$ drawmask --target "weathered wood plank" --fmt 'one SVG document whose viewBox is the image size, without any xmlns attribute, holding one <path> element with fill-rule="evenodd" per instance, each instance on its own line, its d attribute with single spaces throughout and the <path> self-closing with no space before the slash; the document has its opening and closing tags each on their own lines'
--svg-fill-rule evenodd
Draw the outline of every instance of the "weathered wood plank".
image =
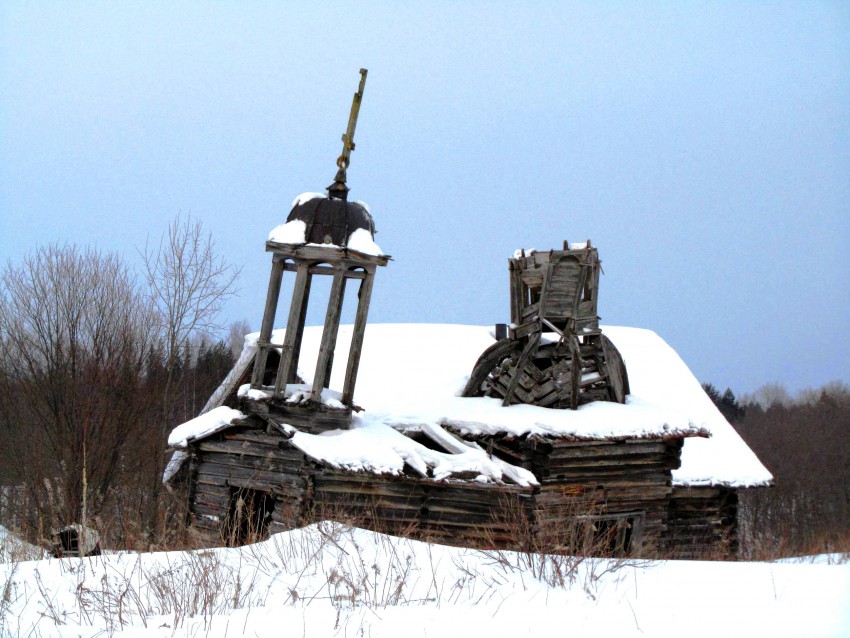
<svg viewBox="0 0 850 638">
<path fill-rule="evenodd" d="M 308 263 L 300 263 L 298 269 L 294 286 L 289 315 L 287 322 L 287 327 L 281 352 L 281 357 L 275 385 L 275 396 L 282 396 L 285 385 L 293 381 L 297 375 L 297 368 L 300 350 L 297 346 L 299 331 L 293 328 L 299 325 L 301 315 L 306 311 L 308 298 L 307 293 L 308 289 L 309 267 Z"/>
<path fill-rule="evenodd" d="M 374 269 L 368 269 L 365 278 L 361 283 L 358 294 L 358 302 L 351 342 L 344 380 L 342 399 L 343 404 L 349 406 L 353 405 L 354 392 L 361 355 L 374 278 Z"/>
<path fill-rule="evenodd" d="M 274 324 L 281 286 L 284 265 L 283 261 L 273 260 L 262 324 L 258 344 L 259 348 L 257 353 L 251 383 L 254 388 L 262 385 L 269 349 L 269 343 Z"/>
<path fill-rule="evenodd" d="M 303 462 L 304 454 L 297 449 L 281 447 L 277 445 L 268 445 L 255 443 L 247 441 L 228 440 L 222 441 L 206 440 L 198 443 L 198 448 L 201 452 L 218 453 L 240 456 L 246 456 L 264 459 L 268 459 L 296 464 Z"/>
<path fill-rule="evenodd" d="M 332 276 L 334 273 L 334 268 L 326 265 L 315 265 L 309 267 L 309 273 L 312 275 L 328 275 Z M 363 279 L 366 274 L 362 271 L 344 270 L 346 279 Z M 297 271 L 297 267 L 293 264 L 287 263 L 283 270 L 294 272 Z"/>
<path fill-rule="evenodd" d="M 313 381 L 312 400 L 317 403 L 321 403 L 321 392 L 328 386 L 333 364 L 333 357 L 336 344 L 345 290 L 344 270 L 337 264 L 334 268 L 333 279 L 322 334 Z"/>
<path fill-rule="evenodd" d="M 301 259 L 318 263 L 332 261 L 347 260 L 356 265 L 386 265 L 391 257 L 385 255 L 376 256 L 357 252 L 353 253 L 345 248 L 332 248 L 326 245 L 322 246 L 281 244 L 277 242 L 266 241 L 266 250 L 271 251 L 284 258 L 288 257 Z"/>
</svg>

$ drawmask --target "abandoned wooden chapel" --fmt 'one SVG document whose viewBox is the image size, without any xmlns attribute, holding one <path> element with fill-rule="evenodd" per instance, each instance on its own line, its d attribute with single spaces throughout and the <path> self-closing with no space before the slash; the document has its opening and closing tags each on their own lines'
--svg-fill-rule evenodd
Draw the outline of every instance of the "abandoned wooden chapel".
<svg viewBox="0 0 850 638">
<path fill-rule="evenodd" d="M 375 225 L 367 205 L 349 200 L 346 175 L 366 72 L 362 69 L 335 181 L 325 194 L 307 193 L 297 197 L 285 223 L 273 228 L 265 245 L 273 257 L 261 332 L 248 336 L 239 360 L 198 417 L 174 429 L 168 441 L 175 451 L 164 480 L 187 491 L 191 529 L 199 544 L 239 544 L 329 518 L 388 533 L 457 545 L 657 557 L 736 556 L 737 490 L 771 484 L 771 475 L 722 416 L 678 355 L 655 333 L 642 329 L 600 326 L 598 312 L 600 261 L 592 242 L 567 243 L 551 251 L 518 251 L 509 259 L 510 323 L 490 327 L 414 324 L 366 325 L 375 273 L 391 260 L 374 242 Z M 323 326 L 305 327 L 313 277 L 332 278 Z M 275 330 L 284 273 L 295 276 L 284 329 Z M 348 286 L 357 287 L 354 325 L 339 325 Z"/>
</svg>

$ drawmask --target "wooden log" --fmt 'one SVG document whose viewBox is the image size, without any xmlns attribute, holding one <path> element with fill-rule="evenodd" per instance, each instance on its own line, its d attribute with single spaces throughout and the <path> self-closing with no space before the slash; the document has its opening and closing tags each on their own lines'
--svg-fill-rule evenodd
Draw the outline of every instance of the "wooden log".
<svg viewBox="0 0 850 638">
<path fill-rule="evenodd" d="M 342 399 L 342 403 L 347 406 L 353 406 L 354 391 L 361 355 L 374 277 L 374 268 L 366 270 L 366 276 L 361 283 L 358 295 L 358 305 L 356 313 L 344 382 Z"/>
<path fill-rule="evenodd" d="M 222 498 L 229 498 L 230 494 L 230 490 L 226 486 L 214 485 L 206 483 L 202 483 L 198 482 L 193 493 L 193 497 L 199 494 L 205 494 Z"/>
<path fill-rule="evenodd" d="M 224 466 L 236 466 L 247 469 L 259 474 L 278 473 L 300 475 L 303 463 L 300 459 L 276 458 L 269 456 L 264 457 L 238 454 L 233 452 L 210 452 L 202 452 L 200 460 L 205 463 L 212 463 Z"/>
<path fill-rule="evenodd" d="M 264 311 L 255 364 L 251 381 L 252 387 L 258 387 L 262 384 L 269 350 L 269 343 L 274 324 L 281 286 L 284 263 L 281 259 L 273 260 L 267 294 L 266 305 Z"/>
<path fill-rule="evenodd" d="M 297 368 L 300 350 L 297 346 L 300 337 L 299 332 L 295 327 L 299 325 L 301 316 L 306 310 L 308 298 L 307 294 L 309 290 L 309 264 L 300 262 L 296 276 L 287 324 L 287 329 L 284 338 L 274 393 L 276 397 L 282 397 L 285 385 L 295 379 L 297 375 Z"/>
<path fill-rule="evenodd" d="M 222 463 L 216 463 L 209 461 L 203 461 L 199 464 L 198 475 L 199 479 L 215 476 L 226 478 L 236 478 L 248 480 L 253 480 L 266 485 L 282 484 L 290 481 L 301 480 L 300 476 L 294 473 L 288 474 L 276 471 L 265 471 L 254 468 L 241 466 L 234 462 Z"/>
<path fill-rule="evenodd" d="M 190 512 L 196 516 L 201 517 L 215 517 L 223 521 L 227 514 L 227 509 L 222 510 L 216 507 L 212 507 L 203 503 L 193 502 L 190 507 Z"/>
<path fill-rule="evenodd" d="M 229 493 L 226 497 L 221 497 L 210 495 L 206 493 L 198 492 L 193 499 L 193 504 L 201 505 L 224 514 L 228 511 L 231 498 Z"/>
<path fill-rule="evenodd" d="M 296 449 L 283 449 L 276 445 L 269 445 L 253 443 L 248 441 L 226 441 L 205 440 L 198 443 L 198 448 L 201 452 L 220 453 L 232 455 L 255 457 L 261 459 L 267 459 L 296 464 L 303 462 L 304 454 Z"/>
<path fill-rule="evenodd" d="M 328 386 L 333 364 L 333 356 L 336 344 L 345 290 L 344 270 L 337 264 L 334 268 L 334 274 L 322 334 L 315 372 L 311 399 L 317 403 L 321 403 L 321 392 Z"/>
<path fill-rule="evenodd" d="M 328 275 L 333 276 L 334 272 L 334 268 L 330 266 L 322 265 L 309 266 L 309 274 L 314 275 Z M 363 271 L 355 270 L 344 270 L 344 275 L 346 279 L 361 279 L 365 278 L 365 274 Z M 297 267 L 293 264 L 287 263 L 283 270 L 290 271 L 297 271 Z"/>
<path fill-rule="evenodd" d="M 541 269 L 532 269 L 534 270 L 526 269 L 522 270 L 520 275 L 522 283 L 526 286 L 531 287 L 540 287 L 543 285 L 544 277 L 544 271 Z"/>
</svg>

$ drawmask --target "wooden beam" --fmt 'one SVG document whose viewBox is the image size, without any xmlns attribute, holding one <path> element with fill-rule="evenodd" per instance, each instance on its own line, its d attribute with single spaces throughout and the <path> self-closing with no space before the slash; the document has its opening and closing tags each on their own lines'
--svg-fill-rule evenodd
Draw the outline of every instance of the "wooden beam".
<svg viewBox="0 0 850 638">
<path fill-rule="evenodd" d="M 282 258 L 289 258 L 317 263 L 325 263 L 339 261 L 346 259 L 357 264 L 357 266 L 374 265 L 386 266 L 391 257 L 387 255 L 369 255 L 337 246 L 323 245 L 301 245 L 283 244 L 270 241 L 266 241 L 266 250 L 274 253 Z"/>
<path fill-rule="evenodd" d="M 287 325 L 275 387 L 275 397 L 282 398 L 285 391 L 285 385 L 297 372 L 298 352 L 296 347 L 299 342 L 298 327 L 302 313 L 306 312 L 308 297 L 306 293 L 309 289 L 308 282 L 309 276 L 309 264 L 301 263 L 297 271 Z"/>
<path fill-rule="evenodd" d="M 269 343 L 274 324 L 284 268 L 284 262 L 280 260 L 273 260 L 262 324 L 258 345 L 259 349 L 255 361 L 251 382 L 252 388 L 262 385 L 269 348 Z"/>
<path fill-rule="evenodd" d="M 374 267 L 368 269 L 366 278 L 362 280 L 358 295 L 358 304 L 347 365 L 343 390 L 342 403 L 349 407 L 353 405 L 353 395 L 361 354 L 375 272 Z"/>
<path fill-rule="evenodd" d="M 312 400 L 321 404 L 321 392 L 329 383 L 332 367 L 345 290 L 345 271 L 341 265 L 336 265 L 324 324 L 313 383 Z"/>
<path fill-rule="evenodd" d="M 308 268 L 308 275 L 304 284 L 304 303 L 303 303 L 296 328 L 296 338 L 293 351 L 294 360 L 290 368 L 290 376 L 286 379 L 286 383 L 298 383 L 297 370 L 300 357 L 301 347 L 309 302 L 312 280 L 312 274 L 310 274 Z M 289 330 L 289 325 L 286 329 Z"/>
<path fill-rule="evenodd" d="M 334 267 L 323 265 L 318 265 L 309 267 L 309 272 L 312 276 L 316 274 L 333 276 L 335 272 Z M 344 273 L 345 277 L 351 279 L 365 279 L 365 272 L 360 270 L 346 270 Z M 291 263 L 287 263 L 284 267 L 284 270 L 289 271 L 297 271 L 297 266 Z"/>
<path fill-rule="evenodd" d="M 510 259 L 509 264 L 510 301 L 511 305 L 510 311 L 511 323 L 516 325 L 522 322 L 523 292 L 524 294 L 523 285 L 521 279 L 521 267 L 518 260 Z"/>
</svg>

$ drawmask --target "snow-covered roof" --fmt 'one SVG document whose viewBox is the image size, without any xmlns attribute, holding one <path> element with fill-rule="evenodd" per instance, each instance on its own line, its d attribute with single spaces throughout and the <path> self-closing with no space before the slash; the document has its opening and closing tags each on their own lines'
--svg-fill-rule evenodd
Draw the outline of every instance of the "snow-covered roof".
<svg viewBox="0 0 850 638">
<path fill-rule="evenodd" d="M 459 396 L 480 353 L 493 342 L 491 327 L 423 324 L 371 324 L 367 327 L 355 398 L 365 410 L 354 415 L 352 431 L 307 435 L 317 440 L 333 436 L 339 450 L 370 450 L 359 441 L 371 441 L 375 459 L 361 458 L 363 469 L 381 467 L 384 460 L 374 443 L 388 438 L 380 433 L 388 429 L 403 432 L 445 427 L 465 435 L 535 435 L 590 440 L 594 439 L 681 436 L 686 437 L 681 468 L 673 472 L 674 485 L 724 485 L 740 487 L 768 484 L 773 478 L 706 395 L 697 380 L 674 350 L 651 330 L 605 326 L 604 333 L 614 342 L 626 362 L 631 390 L 625 405 L 601 401 L 580 406 L 578 410 L 558 410 L 528 405 L 502 406 L 498 398 L 466 398 Z M 319 346 L 321 327 L 305 328 L 298 374 L 310 384 Z M 337 463 L 323 441 L 312 447 L 309 442 L 301 449 L 322 460 L 352 468 L 351 464 Z M 345 361 L 353 328 L 341 325 L 337 345 L 336 361 Z M 240 363 L 250 360 L 258 335 L 249 335 Z M 333 371 L 330 387 L 341 387 L 345 366 L 339 365 Z M 230 391 L 217 393 L 205 409 L 214 409 Z M 282 343 L 284 330 L 274 331 L 271 342 Z"/>
<path fill-rule="evenodd" d="M 438 451 L 417 442 L 393 428 L 378 422 L 364 422 L 349 430 L 336 430 L 317 435 L 295 431 L 290 442 L 311 458 L 342 469 L 399 475 L 403 473 L 405 464 L 421 476 L 441 480 L 466 475 L 478 482 L 510 482 L 522 486 L 537 485 L 538 481 L 529 470 L 512 465 L 487 454 L 485 450 L 475 443 L 459 440 L 438 426 L 423 426 L 424 433 L 448 451 Z"/>
<path fill-rule="evenodd" d="M 171 432 L 168 439 L 168 445 L 174 447 L 185 447 L 188 441 L 206 437 L 227 427 L 236 419 L 243 419 L 247 416 L 240 411 L 224 406 L 220 406 L 202 414 L 180 425 Z"/>
</svg>

